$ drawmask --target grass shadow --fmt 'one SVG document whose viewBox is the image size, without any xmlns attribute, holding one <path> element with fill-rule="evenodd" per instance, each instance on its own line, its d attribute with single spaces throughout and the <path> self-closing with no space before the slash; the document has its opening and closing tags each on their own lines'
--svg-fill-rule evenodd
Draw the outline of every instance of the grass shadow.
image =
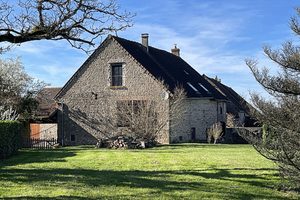
<svg viewBox="0 0 300 200">
<path fill-rule="evenodd" d="M 112 170 L 75 169 L 55 168 L 57 169 L 0 169 L 0 179 L 7 182 L 12 182 L 20 184 L 26 184 L 44 186 L 42 185 L 60 187 L 60 185 L 67 185 L 75 188 L 79 185 L 83 185 L 90 188 L 99 187 L 125 187 L 138 189 L 139 188 L 143 189 L 144 188 L 154 190 L 157 195 L 168 193 L 172 193 L 180 191 L 193 191 L 216 192 L 237 199 L 267 199 L 274 198 L 279 199 L 286 199 L 272 194 L 266 194 L 262 193 L 258 194 L 248 193 L 242 189 L 228 190 L 227 185 L 217 185 L 218 190 L 213 190 L 212 187 L 205 179 L 210 179 L 230 181 L 236 181 L 241 183 L 264 188 L 271 188 L 268 181 L 263 176 L 245 172 L 241 174 L 234 172 L 234 169 L 221 169 L 201 170 L 185 171 L 181 170 L 155 171 L 131 170 L 118 171 Z M 82 199 L 81 197 L 71 196 L 73 197 L 61 196 L 56 199 Z M 24 197 L 26 199 L 48 199 L 50 198 L 32 197 Z M 173 176 L 181 177 L 180 181 L 172 179 Z M 19 197 L 17 198 L 22 199 L 23 197 Z M 186 179 L 187 176 L 191 178 Z M 194 181 L 196 180 L 203 180 L 201 181 Z"/>
<path fill-rule="evenodd" d="M 74 149 L 70 149 L 63 148 L 59 149 L 47 150 L 40 150 L 26 149 L 20 150 L 20 152 L 16 155 L 4 160 L 1 160 L 0 165 L 0 169 L 2 168 L 1 167 L 18 165 L 30 163 L 34 163 L 55 162 L 65 162 L 65 158 L 73 156 L 77 155 L 75 154 Z"/>
</svg>

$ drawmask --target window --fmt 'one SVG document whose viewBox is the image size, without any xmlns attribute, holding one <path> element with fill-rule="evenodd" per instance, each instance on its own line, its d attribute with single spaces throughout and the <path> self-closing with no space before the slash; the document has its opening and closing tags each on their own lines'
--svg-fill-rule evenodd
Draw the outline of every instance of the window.
<svg viewBox="0 0 300 200">
<path fill-rule="evenodd" d="M 199 86 L 208 93 L 211 93 L 206 89 L 208 88 L 204 87 L 201 83 L 198 83 Z"/>
<path fill-rule="evenodd" d="M 220 109 L 220 114 L 223 114 L 223 110 L 221 106 Z"/>
<path fill-rule="evenodd" d="M 190 82 L 187 82 L 187 83 L 191 89 L 192 88 L 198 95 L 199 93 L 198 89 L 193 86 Z"/>
<path fill-rule="evenodd" d="M 111 86 L 122 86 L 123 84 L 123 74 L 122 65 L 121 63 L 119 64 L 112 64 L 111 67 Z"/>
<path fill-rule="evenodd" d="M 74 142 L 75 140 L 75 135 L 73 134 L 71 134 L 71 141 Z"/>
</svg>

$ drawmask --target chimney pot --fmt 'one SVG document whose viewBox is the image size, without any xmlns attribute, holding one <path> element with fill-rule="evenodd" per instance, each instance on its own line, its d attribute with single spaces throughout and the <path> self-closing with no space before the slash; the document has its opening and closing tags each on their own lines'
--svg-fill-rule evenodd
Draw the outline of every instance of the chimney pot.
<svg viewBox="0 0 300 200">
<path fill-rule="evenodd" d="M 176 55 L 176 56 L 180 57 L 180 49 L 176 47 L 178 46 L 176 45 L 175 43 L 174 48 L 171 49 L 172 54 Z"/>
<path fill-rule="evenodd" d="M 148 43 L 149 34 L 148 33 L 144 33 L 142 34 L 141 35 L 142 41 L 142 45 L 146 47 L 147 51 L 148 51 L 149 48 Z"/>
</svg>

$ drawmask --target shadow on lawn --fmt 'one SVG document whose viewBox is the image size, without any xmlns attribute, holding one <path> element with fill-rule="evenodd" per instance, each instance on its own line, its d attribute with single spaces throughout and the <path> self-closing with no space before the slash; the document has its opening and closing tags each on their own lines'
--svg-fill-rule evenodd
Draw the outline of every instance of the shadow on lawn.
<svg viewBox="0 0 300 200">
<path fill-rule="evenodd" d="M 34 163 L 55 162 L 65 162 L 65 158 L 73 156 L 75 156 L 74 150 L 64 149 L 43 150 L 34 150 L 30 149 L 32 150 L 21 150 L 17 155 L 13 156 L 9 159 L 1 160 L 0 164 L 0 168 L 6 166 L 11 166 L 25 164 L 30 163 Z"/>
<path fill-rule="evenodd" d="M 232 199 L 268 199 L 272 198 L 281 199 L 286 199 L 272 193 L 272 197 L 267 193 L 246 193 L 244 186 L 232 188 L 228 188 L 228 185 L 220 184 L 213 185 L 204 179 L 211 179 L 237 182 L 251 186 L 255 186 L 263 188 L 270 188 L 270 182 L 260 175 L 256 175 L 246 171 L 247 169 L 238 169 L 239 171 L 246 170 L 242 174 L 238 173 L 232 173 L 233 169 L 221 169 L 203 170 L 184 171 L 180 170 L 174 171 L 142 171 L 138 170 L 134 171 L 93 170 L 85 169 L 66 169 L 61 168 L 57 169 L 0 169 L 0 180 L 7 182 L 12 182 L 20 184 L 38 185 L 41 186 L 65 187 L 75 189 L 83 185 L 86 187 L 104 187 L 102 186 L 137 188 L 145 188 L 154 190 L 154 193 L 146 193 L 143 195 L 160 195 L 168 193 L 170 197 L 179 198 L 174 192 L 191 190 L 189 191 L 202 192 L 222 195 Z M 60 196 L 55 198 L 51 197 L 42 197 L 11 197 L 11 199 L 90 199 L 77 196 Z M 112 196 L 102 197 L 103 198 L 117 198 L 114 193 Z M 196 178 L 201 178 L 199 182 L 195 181 Z M 175 177 L 180 178 L 176 180 L 172 179 Z M 126 196 L 122 198 L 128 198 Z M 118 197 L 119 199 L 122 195 Z"/>
<path fill-rule="evenodd" d="M 167 144 L 159 145 L 155 146 L 157 147 L 149 148 L 141 150 L 138 149 L 130 150 L 132 152 L 141 152 L 146 153 L 144 152 L 151 153 L 170 153 L 174 154 L 179 153 L 188 153 L 190 150 L 195 151 L 200 150 L 215 149 L 222 149 L 220 150 L 224 151 L 224 149 L 234 150 L 236 147 L 236 149 L 240 149 L 242 147 L 250 148 L 248 147 L 251 145 L 247 144 L 221 144 L 223 145 L 216 144 L 218 145 L 203 143 L 180 143 L 176 144 L 172 144 L 166 145 Z"/>
</svg>

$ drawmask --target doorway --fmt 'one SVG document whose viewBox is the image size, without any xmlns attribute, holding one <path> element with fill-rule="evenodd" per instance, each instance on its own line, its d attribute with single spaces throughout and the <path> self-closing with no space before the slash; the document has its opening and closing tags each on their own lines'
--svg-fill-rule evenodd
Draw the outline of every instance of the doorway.
<svg viewBox="0 0 300 200">
<path fill-rule="evenodd" d="M 194 142 L 196 141 L 196 129 L 197 128 L 193 127 L 191 129 L 191 141 Z"/>
</svg>

